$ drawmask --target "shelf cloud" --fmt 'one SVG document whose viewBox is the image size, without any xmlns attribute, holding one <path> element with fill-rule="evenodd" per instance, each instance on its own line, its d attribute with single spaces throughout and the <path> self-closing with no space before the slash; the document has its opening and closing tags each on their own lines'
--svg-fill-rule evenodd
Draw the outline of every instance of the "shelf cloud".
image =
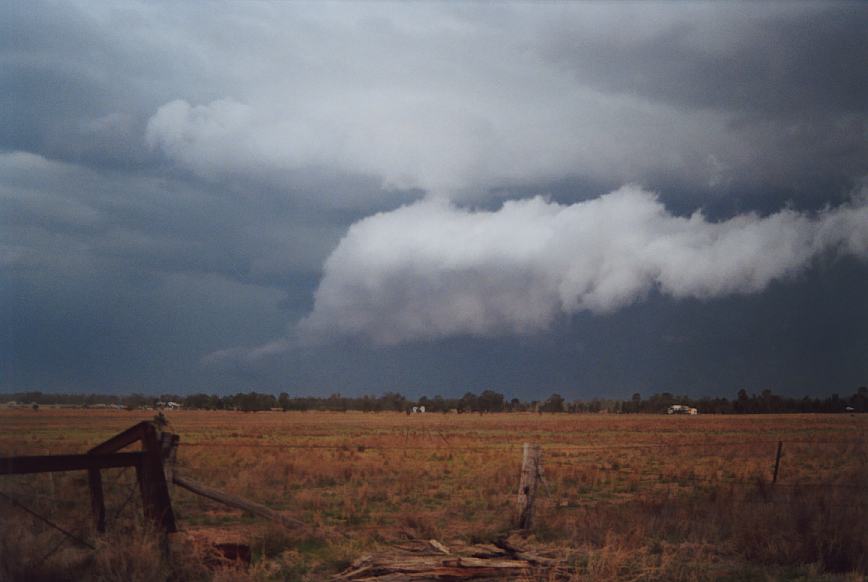
<svg viewBox="0 0 868 582">
<path fill-rule="evenodd" d="M 820 256 L 844 254 L 868 257 L 868 204 L 862 195 L 847 205 L 811 214 L 785 209 L 770 215 L 743 214 L 715 223 L 698 211 L 689 216 L 672 215 L 653 193 L 636 186 L 628 186 L 589 201 L 563 205 L 537 198 L 507 202 L 497 211 L 472 211 L 443 200 L 429 199 L 366 218 L 354 224 L 326 262 L 312 313 L 299 324 L 303 339 L 313 340 L 339 336 L 359 336 L 384 345 L 466 334 L 480 336 L 533 333 L 550 328 L 557 319 L 583 311 L 602 314 L 627 306 L 655 291 L 674 298 L 708 299 L 762 291 L 775 281 L 795 276 Z"/>
<path fill-rule="evenodd" d="M 293 46 L 279 47 L 281 59 L 259 63 L 252 78 L 249 64 L 232 68 L 233 82 L 210 87 L 207 98 L 181 93 L 150 110 L 145 132 L 147 151 L 214 183 L 237 181 L 289 190 L 297 189 L 300 172 L 315 170 L 370 178 L 387 190 L 418 189 L 474 204 L 491 197 L 491 191 L 535 188 L 541 183 L 575 175 L 607 186 L 597 193 L 631 182 L 692 190 L 698 199 L 712 191 L 784 189 L 811 192 L 864 174 L 864 123 L 868 93 L 853 73 L 860 70 L 868 50 L 864 37 L 865 12 L 846 5 L 824 10 L 820 5 L 744 9 L 713 5 L 691 10 L 689 15 L 657 6 L 601 9 L 581 6 L 499 10 L 495 26 L 486 10 L 440 10 L 417 6 L 398 17 L 391 8 L 378 25 L 357 15 L 346 28 L 316 10 L 306 16 L 323 27 L 339 27 L 313 62 Z M 318 47 L 327 40 L 291 18 L 285 24 L 300 45 Z M 329 203 L 354 195 L 344 192 L 321 196 Z M 234 54 L 218 54 L 217 60 L 239 58 Z"/>
<path fill-rule="evenodd" d="M 200 2 L 130 3 L 30 1 L 0 3 L 0 329 L 0 390 L 295 390 L 360 392 L 425 386 L 445 392 L 480 388 L 521 391 L 546 386 L 571 395 L 608 394 L 628 386 L 650 390 L 689 385 L 708 395 L 737 385 L 755 389 L 777 386 L 814 393 L 862 384 L 868 376 L 868 263 L 865 259 L 865 199 L 858 192 L 868 180 L 868 4 L 852 2 L 743 3 L 227 3 L 218 10 Z"/>
</svg>

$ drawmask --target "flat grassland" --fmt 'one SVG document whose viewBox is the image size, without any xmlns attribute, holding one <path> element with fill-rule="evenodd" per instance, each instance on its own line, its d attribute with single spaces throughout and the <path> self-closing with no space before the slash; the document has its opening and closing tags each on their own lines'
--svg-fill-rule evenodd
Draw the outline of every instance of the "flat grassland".
<svg viewBox="0 0 868 582">
<path fill-rule="evenodd" d="M 97 537 L 91 523 L 86 473 L 80 472 L 0 477 L 0 491 L 97 546 L 87 551 L 3 498 L 0 506 L 0 578 L 187 579 L 323 579 L 343 569 L 356 557 L 411 539 L 488 543 L 511 529 L 514 516 L 523 442 L 540 443 L 543 451 L 543 480 L 529 543 L 564 562 L 569 580 L 839 579 L 862 579 L 868 570 L 868 415 L 794 415 L 690 416 L 529 414 L 436 414 L 288 412 L 168 411 L 169 429 L 181 436 L 177 468 L 191 479 L 258 502 L 310 524 L 310 529 L 291 531 L 176 488 L 172 502 L 189 549 L 166 561 L 144 530 L 133 470 L 104 470 L 109 533 Z M 81 452 L 139 421 L 152 419 L 155 412 L 43 408 L 0 410 L 0 456 Z M 207 542 L 238 542 L 251 544 L 254 564 L 244 570 L 206 568 L 198 549 Z M 784 442 L 778 484 L 771 482 L 778 440 Z"/>
</svg>

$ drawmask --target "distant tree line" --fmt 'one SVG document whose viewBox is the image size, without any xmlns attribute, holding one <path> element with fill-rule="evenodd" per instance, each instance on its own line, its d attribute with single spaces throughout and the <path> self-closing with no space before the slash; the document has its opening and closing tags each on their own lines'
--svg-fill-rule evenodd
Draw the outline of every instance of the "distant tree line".
<svg viewBox="0 0 868 582">
<path fill-rule="evenodd" d="M 868 412 L 868 388 L 861 386 L 851 397 L 843 398 L 836 394 L 823 398 L 796 398 L 777 395 L 768 389 L 753 395 L 743 389 L 738 391 L 735 399 L 703 397 L 699 399 L 665 392 L 644 398 L 637 392 L 628 400 L 600 399 L 568 401 L 559 394 L 552 394 L 547 399 L 526 401 L 515 398 L 508 400 L 503 394 L 488 389 L 479 394 L 468 392 L 458 399 L 439 396 L 410 399 L 398 392 L 388 391 L 379 396 L 368 395 L 351 397 L 334 394 L 327 397 L 291 396 L 284 391 L 278 395 L 256 392 L 238 393 L 224 396 L 202 393 L 188 395 L 168 394 L 153 395 L 61 394 L 34 392 L 0 394 L 0 403 L 16 402 L 20 404 L 87 406 L 117 405 L 132 409 L 156 406 L 160 403 L 174 402 L 191 409 L 258 411 L 277 409 L 288 411 L 361 411 L 366 412 L 407 411 L 414 406 L 424 406 L 427 412 L 490 413 L 501 412 L 578 413 L 663 413 L 672 405 L 679 404 L 695 407 L 702 413 L 727 414 L 754 413 L 803 413 Z"/>
</svg>

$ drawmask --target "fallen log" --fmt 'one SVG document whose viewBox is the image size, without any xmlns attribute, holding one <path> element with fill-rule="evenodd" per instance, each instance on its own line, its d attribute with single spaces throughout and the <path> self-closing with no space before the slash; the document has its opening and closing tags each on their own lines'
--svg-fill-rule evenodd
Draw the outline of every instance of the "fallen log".
<svg viewBox="0 0 868 582">
<path fill-rule="evenodd" d="M 529 576 L 546 575 L 550 579 L 564 580 L 566 576 L 558 561 L 533 555 L 510 545 L 508 550 L 492 545 L 463 546 L 459 555 L 457 547 L 448 547 L 435 540 L 430 540 L 413 553 L 396 552 L 392 551 L 377 555 L 367 555 L 357 560 L 347 569 L 332 579 L 336 580 L 359 582 L 381 582 L 435 580 L 492 580 L 515 579 Z"/>
<path fill-rule="evenodd" d="M 483 559 L 468 557 L 426 556 L 386 556 L 376 559 L 370 559 L 364 563 L 357 563 L 347 571 L 336 577 L 344 580 L 379 579 L 384 576 L 401 575 L 408 577 L 425 577 L 432 578 L 445 577 L 470 579 L 479 577 L 519 575 L 528 570 L 529 564 L 522 560 L 496 559 Z"/>
<path fill-rule="evenodd" d="M 494 541 L 494 547 L 502 550 L 510 557 L 523 560 L 536 565 L 552 567 L 557 566 L 559 562 L 553 559 L 538 556 L 530 552 L 525 551 L 511 544 L 506 538 Z"/>
</svg>

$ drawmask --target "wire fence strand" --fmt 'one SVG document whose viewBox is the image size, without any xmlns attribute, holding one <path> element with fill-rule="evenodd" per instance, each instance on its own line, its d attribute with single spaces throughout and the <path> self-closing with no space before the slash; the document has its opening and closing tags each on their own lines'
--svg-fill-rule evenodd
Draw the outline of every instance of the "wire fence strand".
<svg viewBox="0 0 868 582">
<path fill-rule="evenodd" d="M 504 443 L 493 445 L 483 445 L 465 446 L 448 444 L 440 445 L 389 445 L 362 443 L 325 444 L 319 443 L 280 443 L 194 441 L 182 443 L 186 447 L 229 448 L 297 449 L 352 450 L 364 451 L 369 450 L 411 450 L 434 451 L 452 450 L 469 451 L 502 451 L 512 449 L 521 449 L 523 442 Z M 601 450 L 677 448 L 688 447 L 738 447 L 762 445 L 776 446 L 780 440 L 725 442 L 710 441 L 673 443 L 625 443 L 608 444 L 604 443 L 584 444 L 555 444 L 544 446 L 545 452 L 562 451 L 583 451 L 596 452 Z M 822 441 L 804 440 L 786 440 L 785 445 L 863 445 L 864 441 L 844 440 L 826 440 Z"/>
<path fill-rule="evenodd" d="M 5 493 L 0 492 L 0 496 L 14 506 L 22 510 L 60 532 L 80 544 L 94 550 L 97 549 L 92 544 L 63 528 L 44 516 L 36 512 Z"/>
</svg>

